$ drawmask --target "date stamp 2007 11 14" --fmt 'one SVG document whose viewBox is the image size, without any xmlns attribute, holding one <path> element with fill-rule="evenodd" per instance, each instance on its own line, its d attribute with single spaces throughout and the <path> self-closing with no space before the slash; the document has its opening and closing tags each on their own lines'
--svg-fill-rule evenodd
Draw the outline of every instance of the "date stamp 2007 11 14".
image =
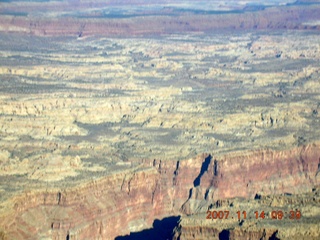
<svg viewBox="0 0 320 240">
<path fill-rule="evenodd" d="M 280 220 L 284 219 L 299 220 L 301 217 L 301 212 L 298 210 L 292 210 L 288 212 L 280 210 L 270 211 L 272 212 L 259 211 L 255 211 L 253 215 L 254 216 L 248 216 L 246 211 L 238 211 L 234 213 L 235 212 L 225 211 L 214 211 L 208 210 L 207 213 L 206 219 L 229 219 L 229 218 L 241 220 L 244 219 L 271 219 Z"/>
</svg>

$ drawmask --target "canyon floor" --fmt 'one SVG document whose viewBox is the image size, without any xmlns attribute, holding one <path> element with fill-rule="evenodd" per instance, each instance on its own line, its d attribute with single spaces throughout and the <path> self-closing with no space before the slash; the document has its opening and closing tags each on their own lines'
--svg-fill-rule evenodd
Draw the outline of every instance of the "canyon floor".
<svg viewBox="0 0 320 240">
<path fill-rule="evenodd" d="M 222 10 L 212 3 L 212 12 L 207 12 L 208 4 L 194 11 L 187 7 L 182 10 L 180 5 L 161 8 L 148 6 L 144 11 L 130 10 L 118 2 L 110 12 L 103 8 L 103 2 L 60 3 L 51 1 L 38 3 L 7 1 L 0 8 L 0 239 L 235 239 L 320 239 L 320 54 L 320 4 L 304 1 L 282 5 L 255 7 L 224 3 Z M 209 211 L 229 213 L 229 217 L 206 219 Z M 282 219 L 273 219 L 271 213 L 284 212 Z M 141 1 L 133 2 L 141 9 Z M 62 15 L 57 14 L 62 9 L 66 10 Z M 88 6 L 92 10 L 80 11 Z"/>
</svg>

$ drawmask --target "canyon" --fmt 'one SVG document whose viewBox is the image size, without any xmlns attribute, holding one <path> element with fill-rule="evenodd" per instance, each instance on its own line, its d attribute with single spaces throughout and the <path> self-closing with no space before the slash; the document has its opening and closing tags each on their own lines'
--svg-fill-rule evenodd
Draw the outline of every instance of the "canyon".
<svg viewBox="0 0 320 240">
<path fill-rule="evenodd" d="M 269 4 L 262 4 L 252 0 L 244 2 L 204 1 L 197 5 L 189 1 L 132 1 L 131 6 L 125 1 L 9 1 L 0 4 L 0 239 L 111 239 L 122 240 L 145 239 L 230 239 L 319 239 L 320 205 L 320 44 L 320 6 L 318 1 L 274 1 Z M 229 217 L 208 219 L 208 211 L 229 212 Z M 272 213 L 286 213 L 281 219 L 272 219 Z M 291 212 L 296 215 L 290 220 Z"/>
<path fill-rule="evenodd" d="M 308 218 L 307 225 L 314 226 L 308 230 L 316 240 L 320 229 L 318 224 L 320 197 L 313 187 L 319 184 L 320 178 L 319 174 L 320 154 L 319 145 L 312 144 L 303 147 L 282 151 L 268 151 L 232 153 L 231 155 L 213 156 L 204 154 L 187 160 L 178 161 L 144 160 L 134 169 L 114 173 L 110 175 L 94 179 L 87 183 L 61 191 L 61 189 L 46 189 L 28 192 L 10 201 L 13 205 L 11 211 L 1 218 L 1 223 L 9 239 L 39 239 L 44 236 L 51 236 L 51 239 L 82 239 L 113 239 L 118 236 L 137 231 L 151 226 L 155 218 L 161 219 L 167 216 L 176 216 L 183 214 L 190 217 L 194 215 L 198 216 L 196 220 L 208 223 L 199 225 L 203 230 L 207 238 L 216 231 L 216 236 L 233 224 L 225 220 L 213 223 L 205 219 L 205 215 L 197 215 L 213 205 L 227 209 L 237 209 L 237 198 L 250 199 L 256 202 L 255 196 L 259 195 L 259 209 L 266 209 L 292 206 L 301 208 L 303 218 Z M 194 230 L 188 221 L 182 218 L 182 239 L 200 239 L 199 235 L 195 237 L 186 237 L 199 231 Z M 272 231 L 266 227 L 266 232 L 269 237 L 277 231 L 288 238 L 292 232 L 292 228 L 280 228 L 274 225 Z M 304 198 L 281 197 L 281 192 L 290 195 L 298 195 L 306 192 L 310 194 L 315 191 L 315 198 L 305 197 L 307 201 L 301 204 Z M 262 236 L 264 230 L 258 229 L 255 236 Z M 234 234 L 234 239 L 240 239 L 235 227 Z M 316 212 L 309 209 L 313 205 L 318 206 Z M 248 231 L 243 239 L 253 232 Z M 313 225 L 310 219 L 315 219 Z"/>
<path fill-rule="evenodd" d="M 171 34 L 189 32 L 196 32 L 200 33 L 205 32 L 216 31 L 255 29 L 271 29 L 319 30 L 318 15 L 320 8 L 318 5 L 311 5 L 301 8 L 300 6 L 278 7 L 270 7 L 263 11 L 245 11 L 241 14 L 227 14 L 218 11 L 210 14 L 184 14 L 173 12 L 169 12 L 157 13 L 160 15 L 148 14 L 140 16 L 128 17 L 124 16 L 119 18 L 114 18 L 110 17 L 103 12 L 99 13 L 94 13 L 94 16 L 87 12 L 80 16 L 66 15 L 55 18 L 44 15 L 34 14 L 36 16 L 24 16 L 25 7 L 7 8 L 3 10 L 4 15 L 0 17 L 2 23 L 0 28 L 1 32 L 20 33 L 41 36 L 76 36 L 81 38 L 96 35 L 101 35 L 111 37 L 146 36 L 147 35 Z"/>
</svg>

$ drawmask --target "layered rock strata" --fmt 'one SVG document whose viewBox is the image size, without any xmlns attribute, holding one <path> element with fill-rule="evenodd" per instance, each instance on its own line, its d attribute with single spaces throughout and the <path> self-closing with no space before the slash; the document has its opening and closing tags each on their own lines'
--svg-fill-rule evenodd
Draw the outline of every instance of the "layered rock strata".
<svg viewBox="0 0 320 240">
<path fill-rule="evenodd" d="M 56 18 L 55 14 L 51 15 L 38 16 L 42 13 L 35 14 L 36 16 L 19 16 L 19 12 L 24 11 L 13 7 L 9 13 L 6 13 L 10 7 L 6 8 L 2 10 L 4 15 L 0 17 L 1 20 L 0 31 L 11 33 L 16 32 L 26 34 L 46 36 L 59 36 L 64 35 L 82 37 L 95 35 L 116 36 L 123 36 L 164 34 L 188 32 L 207 32 L 217 30 L 233 30 L 238 29 L 242 30 L 249 29 L 308 29 L 319 30 L 319 16 L 320 8 L 317 4 L 308 6 L 291 6 L 273 7 L 265 9 L 263 8 L 258 11 L 252 11 L 241 10 L 240 14 L 224 12 L 196 14 L 173 13 L 173 16 L 165 12 L 160 15 L 142 16 L 113 18 L 106 15 L 98 16 L 88 14 L 83 16 L 72 13 Z M 66 6 L 60 6 L 61 9 Z"/>
<path fill-rule="evenodd" d="M 318 187 L 306 193 L 296 194 L 291 194 L 287 193 L 278 195 L 268 196 L 256 195 L 255 199 L 234 198 L 225 200 L 220 200 L 213 204 L 208 209 L 212 212 L 229 212 L 228 217 L 212 219 L 208 219 L 208 214 L 200 213 L 190 216 L 183 216 L 175 230 L 173 239 L 227 239 L 231 240 L 242 239 L 290 239 L 299 240 L 297 239 L 314 240 L 319 239 L 320 225 L 319 227 L 320 213 L 320 188 Z"/>
<path fill-rule="evenodd" d="M 183 216 L 173 236 L 177 239 L 225 238 L 234 239 L 258 238 L 262 239 L 319 238 L 319 156 L 320 88 L 319 3 L 300 1 L 279 6 L 277 1 L 271 6 L 237 3 L 235 8 L 228 8 L 225 2 L 213 1 L 219 7 L 213 11 L 184 9 L 167 7 L 156 10 L 151 8 L 131 12 L 122 1 L 90 1 L 49 1 L 38 3 L 27 1 L 10 1 L 0 4 L 0 239 L 120 239 L 133 232 L 130 236 L 139 236 L 139 231 L 150 227 L 160 219 L 170 216 Z M 248 211 L 248 216 L 256 211 L 264 211 L 299 209 L 303 215 L 299 221 L 246 220 L 206 221 L 204 213 L 209 209 Z M 145 5 L 144 1 L 136 0 L 134 4 Z M 116 17 L 112 15 L 114 10 L 118 10 Z M 114 38 L 122 35 L 129 38 Z"/>
<path fill-rule="evenodd" d="M 134 170 L 119 172 L 73 188 L 40 190 L 26 193 L 7 203 L 10 211 L 2 214 L 0 225 L 6 239 L 31 239 L 45 237 L 55 239 L 112 239 L 117 236 L 140 230 L 151 226 L 155 218 L 181 214 L 193 214 L 203 211 L 220 200 L 238 197 L 244 197 L 253 199 L 256 194 L 271 195 L 287 192 L 291 194 L 310 192 L 314 186 L 319 185 L 319 166 L 320 150 L 319 145 L 312 144 L 307 146 L 286 151 L 261 151 L 220 156 L 202 155 L 188 160 L 178 161 L 145 160 Z M 208 234 L 218 234 L 217 230 L 211 229 L 200 231 L 208 231 Z M 252 236 L 258 236 L 262 230 L 252 231 Z M 241 233 L 234 231 L 234 237 Z M 319 210 L 319 201 L 315 208 Z M 266 235 L 273 234 L 267 230 Z"/>
</svg>

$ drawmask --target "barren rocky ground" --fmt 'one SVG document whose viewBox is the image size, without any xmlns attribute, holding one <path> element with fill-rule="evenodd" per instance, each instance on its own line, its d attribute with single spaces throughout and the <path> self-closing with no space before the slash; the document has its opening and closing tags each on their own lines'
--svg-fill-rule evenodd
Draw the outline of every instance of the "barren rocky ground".
<svg viewBox="0 0 320 240">
<path fill-rule="evenodd" d="M 23 2 L 21 6 L 8 1 L 0 10 L 0 93 L 0 239 L 133 239 L 141 237 L 153 239 L 159 229 L 169 229 L 162 238 L 187 239 L 319 239 L 320 205 L 319 199 L 320 131 L 320 62 L 319 7 L 316 3 L 239 12 L 241 5 L 221 15 L 205 12 L 181 15 L 178 22 L 175 10 L 160 14 L 154 9 L 146 9 L 151 21 L 140 16 L 123 17 L 114 26 L 110 23 L 113 19 L 98 18 L 99 11 L 89 18 L 87 13 L 81 17 L 48 15 L 44 18 L 36 14 L 46 8 L 59 10 L 59 6 L 51 2 L 40 4 Z M 236 211 L 245 211 L 253 216 L 255 211 L 270 213 L 280 209 L 284 211 L 300 210 L 302 219 L 237 219 Z M 207 209 L 234 212 L 234 219 L 207 220 L 206 215 Z M 31 14 L 16 16 L 22 6 L 38 9 Z M 275 23 L 269 16 L 280 16 Z M 240 24 L 230 27 L 230 20 Z M 196 29 L 189 25 L 201 23 Z M 285 17 L 296 20 L 286 22 Z M 222 21 L 209 24 L 218 19 Z M 180 219 L 178 224 L 171 223 Z M 175 227 L 173 236 L 170 231 Z"/>
</svg>

